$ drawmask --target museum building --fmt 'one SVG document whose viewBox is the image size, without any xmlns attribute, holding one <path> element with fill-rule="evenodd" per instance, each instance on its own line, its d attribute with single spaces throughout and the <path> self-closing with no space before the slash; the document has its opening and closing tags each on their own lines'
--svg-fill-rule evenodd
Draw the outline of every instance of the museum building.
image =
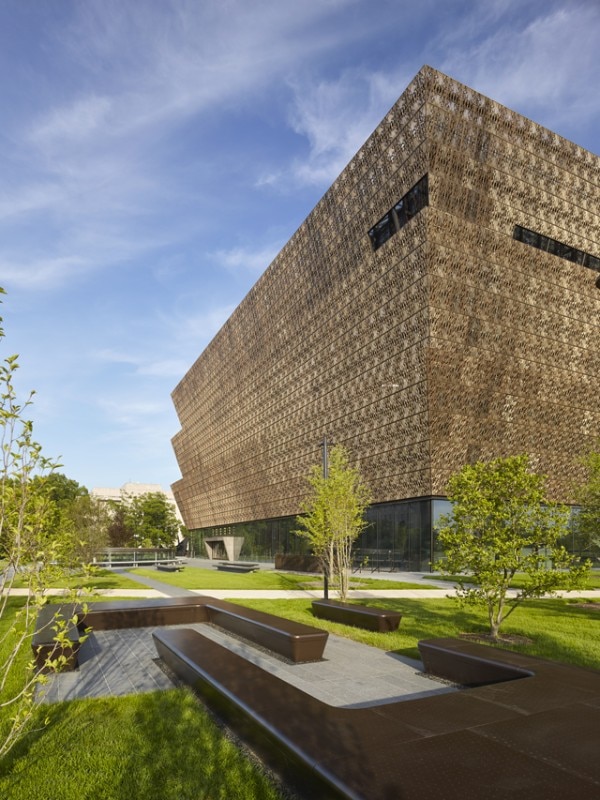
<svg viewBox="0 0 600 800">
<path fill-rule="evenodd" d="M 232 536 L 241 546 L 237 556 L 262 562 L 306 552 L 306 543 L 293 533 L 310 466 L 320 461 L 323 439 L 346 446 L 371 490 L 370 524 L 357 543 L 356 561 L 387 569 L 427 570 L 436 557 L 435 520 L 450 507 L 444 493 L 449 476 L 466 463 L 527 452 L 536 470 L 548 475 L 551 497 L 569 503 L 579 472 L 577 457 L 596 445 L 600 426 L 598 395 L 600 371 L 600 158 L 428 66 L 423 68 L 176 387 L 172 396 L 181 427 L 172 442 L 182 477 L 172 487 L 196 553 L 202 555 L 207 537 L 213 544 Z"/>
</svg>

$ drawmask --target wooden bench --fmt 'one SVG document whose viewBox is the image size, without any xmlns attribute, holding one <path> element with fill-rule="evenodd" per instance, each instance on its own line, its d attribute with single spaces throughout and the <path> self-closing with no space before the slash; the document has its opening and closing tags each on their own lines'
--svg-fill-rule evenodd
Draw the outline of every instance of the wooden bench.
<svg viewBox="0 0 600 800">
<path fill-rule="evenodd" d="M 157 564 L 156 569 L 160 571 L 175 572 L 183 570 L 184 566 L 180 564 Z"/>
<path fill-rule="evenodd" d="M 220 562 L 216 565 L 218 570 L 243 573 L 253 572 L 259 570 L 260 566 L 258 563 L 242 562 Z"/>
<path fill-rule="evenodd" d="M 324 599 L 312 601 L 312 611 L 315 616 L 324 619 L 378 632 L 390 632 L 398 629 L 401 618 L 401 613 L 380 608 Z"/>
<path fill-rule="evenodd" d="M 519 655 L 512 652 L 507 660 L 505 652 L 489 648 L 482 649 L 482 646 L 458 639 L 440 639 L 438 640 L 427 640 L 419 643 L 419 648 L 426 672 L 464 686 L 473 687 L 532 677 L 534 672 L 518 665 Z"/>
<path fill-rule="evenodd" d="M 600 761 L 597 757 L 600 725 L 600 673 L 572 667 L 459 640 L 431 640 L 418 643 L 425 662 L 443 657 L 445 675 L 452 673 L 451 662 L 475 661 L 485 672 L 487 662 L 508 667 L 526 676 L 456 692 L 355 709 L 329 706 L 195 631 L 181 628 L 155 631 L 153 635 L 159 657 L 186 682 L 304 798 L 351 798 L 355 800 L 433 800 L 442 796 L 446 800 L 503 800 L 515 796 L 535 800 L 578 800 L 600 796 Z"/>
<path fill-rule="evenodd" d="M 78 666 L 78 657 L 80 646 L 80 637 L 84 629 L 84 624 L 80 625 L 78 616 L 79 606 L 70 604 L 47 604 L 40 609 L 37 616 L 35 629 L 31 642 L 35 665 L 38 670 L 44 673 L 56 671 L 56 667 L 51 664 L 64 657 L 65 662 L 61 667 L 60 671 L 75 670 Z M 56 638 L 60 629 L 60 641 Z"/>
<path fill-rule="evenodd" d="M 328 635 L 326 631 L 259 611 L 223 601 L 211 601 L 206 604 L 210 622 L 230 632 L 238 635 L 289 659 L 295 663 L 317 661 L 322 658 Z"/>
<path fill-rule="evenodd" d="M 328 636 L 327 632 L 313 627 L 235 604 L 205 596 L 187 596 L 183 597 L 149 599 L 133 601 L 108 601 L 90 604 L 85 613 L 81 607 L 71 607 L 71 617 L 77 617 L 77 625 L 71 630 L 74 656 L 79 646 L 78 629 L 103 630 L 202 623 L 212 623 L 253 643 L 266 648 L 296 663 L 317 661 L 322 658 Z M 35 642 L 37 658 L 42 659 L 42 654 L 52 647 L 56 648 L 49 626 L 38 623 L 39 635 Z M 77 661 L 75 656 L 64 669 L 76 669 Z M 44 608 L 44 613 L 50 616 L 57 607 L 49 605 Z"/>
</svg>

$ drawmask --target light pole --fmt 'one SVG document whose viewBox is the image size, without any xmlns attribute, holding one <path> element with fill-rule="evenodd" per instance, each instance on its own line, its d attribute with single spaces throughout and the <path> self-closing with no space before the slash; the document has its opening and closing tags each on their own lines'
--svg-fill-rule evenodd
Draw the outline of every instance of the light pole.
<svg viewBox="0 0 600 800">
<path fill-rule="evenodd" d="M 325 435 L 321 444 L 322 450 L 322 471 L 323 477 L 326 481 L 328 478 L 328 447 L 327 438 Z M 323 566 L 324 566 L 324 599 L 328 601 L 328 566 L 326 561 Z"/>
</svg>

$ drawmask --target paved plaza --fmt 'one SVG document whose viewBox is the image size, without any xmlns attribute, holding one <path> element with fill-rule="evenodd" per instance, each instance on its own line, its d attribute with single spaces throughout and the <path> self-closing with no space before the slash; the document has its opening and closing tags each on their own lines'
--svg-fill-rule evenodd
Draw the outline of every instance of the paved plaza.
<svg viewBox="0 0 600 800">
<path fill-rule="evenodd" d="M 193 628 L 329 705 L 351 707 L 365 706 L 451 691 L 455 689 L 421 673 L 420 662 L 330 634 L 322 662 L 294 664 L 232 636 L 209 624 L 199 623 L 179 627 Z M 51 676 L 42 698 L 45 703 L 84 697 L 116 696 L 172 688 L 174 684 L 172 678 L 163 670 L 152 640 L 152 627 L 92 632 L 81 648 L 79 669 Z M 126 575 L 142 584 L 151 596 L 181 596 L 197 594 L 232 598 L 236 597 L 293 598 L 323 596 L 321 591 L 249 591 L 224 590 L 192 591 L 171 586 L 161 581 L 139 576 L 133 570 Z M 193 565 L 206 566 L 205 562 L 198 560 Z M 439 596 L 439 589 L 433 591 Z"/>
<path fill-rule="evenodd" d="M 293 664 L 259 649 L 208 624 L 198 623 L 179 627 L 193 628 L 329 705 L 349 707 L 367 706 L 451 691 L 456 689 L 422 674 L 420 662 L 409 659 L 330 634 L 322 662 Z M 85 697 L 116 696 L 172 688 L 174 684 L 171 678 L 161 667 L 152 639 L 152 627 L 92 632 L 81 648 L 79 669 L 50 677 L 43 699 L 46 703 Z"/>
</svg>

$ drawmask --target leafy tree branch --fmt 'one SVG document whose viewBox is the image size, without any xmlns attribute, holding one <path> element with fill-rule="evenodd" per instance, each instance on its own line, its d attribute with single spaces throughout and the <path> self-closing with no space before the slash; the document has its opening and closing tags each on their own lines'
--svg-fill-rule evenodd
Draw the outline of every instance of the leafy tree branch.
<svg viewBox="0 0 600 800">
<path fill-rule="evenodd" d="M 546 478 L 530 470 L 528 456 L 522 455 L 465 466 L 449 480 L 448 496 L 453 505 L 452 513 L 441 518 L 438 536 L 446 558 L 435 565 L 444 574 L 457 575 L 457 594 L 462 603 L 482 606 L 487 609 L 491 637 L 497 640 L 501 625 L 524 600 L 555 594 L 559 590 L 568 591 L 582 587 L 589 570 L 589 563 L 581 563 L 559 543 L 568 533 L 569 508 L 549 502 L 546 492 Z M 509 592 L 516 574 L 524 578 L 524 585 L 516 591 Z"/>
</svg>

